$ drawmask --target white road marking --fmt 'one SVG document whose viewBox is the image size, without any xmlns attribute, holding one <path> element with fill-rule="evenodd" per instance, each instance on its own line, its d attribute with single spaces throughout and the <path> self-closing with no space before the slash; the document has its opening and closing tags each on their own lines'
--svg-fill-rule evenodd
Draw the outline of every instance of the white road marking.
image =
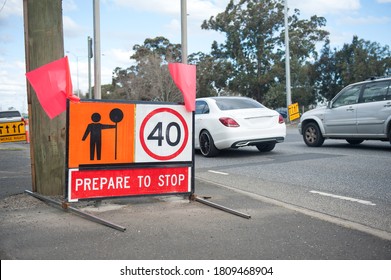
<svg viewBox="0 0 391 280">
<path fill-rule="evenodd" d="M 221 172 L 212 170 L 208 170 L 208 172 L 222 175 L 229 175 L 229 173 Z"/>
<path fill-rule="evenodd" d="M 271 204 L 279 206 L 319 219 L 333 223 L 347 228 L 356 230 L 370 234 L 387 240 L 391 240 L 391 233 L 387 231 L 374 228 L 355 222 L 329 215 L 319 212 L 305 208 L 267 197 L 246 191 L 237 189 L 236 187 L 231 187 L 226 185 L 211 181 L 201 178 L 196 177 L 197 180 L 201 181 L 236 192 L 247 196 L 260 201 Z"/>
<path fill-rule="evenodd" d="M 363 200 L 358 199 L 349 197 L 341 196 L 328 193 L 321 192 L 312 190 L 311 193 L 322 195 L 322 196 L 326 196 L 343 200 L 345 200 L 360 203 L 366 205 L 374 206 L 377 205 L 369 201 Z"/>
</svg>

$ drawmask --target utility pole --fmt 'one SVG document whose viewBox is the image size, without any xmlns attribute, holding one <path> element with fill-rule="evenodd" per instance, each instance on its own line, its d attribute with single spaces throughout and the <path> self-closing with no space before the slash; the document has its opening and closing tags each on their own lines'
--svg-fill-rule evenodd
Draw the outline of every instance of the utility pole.
<svg viewBox="0 0 391 280">
<path fill-rule="evenodd" d="M 187 64 L 187 19 L 187 0 L 181 0 L 181 38 L 182 58 L 182 62 L 183 64 Z"/>
<path fill-rule="evenodd" d="M 94 64 L 94 98 L 97 99 L 101 99 L 101 60 L 100 37 L 100 1 L 98 0 L 93 0 L 93 15 L 94 25 L 93 23 L 94 29 Z"/>
<path fill-rule="evenodd" d="M 92 39 L 89 35 L 87 40 L 88 48 L 88 98 L 91 99 L 92 99 L 92 95 L 91 80 L 91 58 L 93 57 L 92 44 Z"/>
<path fill-rule="evenodd" d="M 285 30 L 285 53 L 286 59 L 285 63 L 286 67 L 286 93 L 287 107 L 292 104 L 291 95 L 291 87 L 290 68 L 290 57 L 289 42 L 289 38 L 288 13 L 287 0 L 285 0 L 284 14 Z"/>
<path fill-rule="evenodd" d="M 30 131 L 31 140 L 30 145 L 32 177 L 32 190 L 43 195 L 63 195 L 65 188 L 65 167 L 66 125 L 66 115 L 64 113 L 51 120 L 46 114 L 42 108 L 32 87 L 27 82 L 27 91 Z M 23 0 L 25 41 L 26 73 L 48 63 L 64 57 L 63 29 L 62 16 L 62 0 Z"/>
<path fill-rule="evenodd" d="M 66 53 L 68 53 L 72 55 L 76 58 L 77 74 L 77 94 L 75 95 L 80 96 L 79 78 L 79 56 L 76 55 L 69 51 L 66 51 Z"/>
</svg>

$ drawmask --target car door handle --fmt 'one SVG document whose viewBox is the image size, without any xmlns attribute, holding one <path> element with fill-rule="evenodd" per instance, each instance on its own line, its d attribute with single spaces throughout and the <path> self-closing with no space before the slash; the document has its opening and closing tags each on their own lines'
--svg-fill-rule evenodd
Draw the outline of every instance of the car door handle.
<svg viewBox="0 0 391 280">
<path fill-rule="evenodd" d="M 384 107 L 391 107 L 391 103 L 386 103 L 388 104 L 384 105 Z"/>
<path fill-rule="evenodd" d="M 346 111 L 354 111 L 354 108 L 347 108 Z"/>
</svg>

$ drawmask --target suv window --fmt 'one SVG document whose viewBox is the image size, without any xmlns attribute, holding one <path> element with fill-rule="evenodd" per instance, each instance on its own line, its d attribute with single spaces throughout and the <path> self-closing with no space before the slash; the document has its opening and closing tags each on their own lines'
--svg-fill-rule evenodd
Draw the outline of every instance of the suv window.
<svg viewBox="0 0 391 280">
<path fill-rule="evenodd" d="M 356 104 L 358 101 L 361 89 L 361 85 L 356 85 L 358 86 L 353 86 L 344 90 L 333 102 L 333 105 L 331 105 L 335 108 L 337 107 L 349 105 Z"/>
<path fill-rule="evenodd" d="M 366 85 L 365 85 L 363 94 L 362 98 L 362 102 L 366 103 L 371 102 L 373 102 L 387 100 L 387 93 L 389 85 L 389 81 L 384 81 L 380 82 L 370 83 Z M 388 96 L 388 100 L 389 98 L 390 100 L 391 96 Z"/>
</svg>

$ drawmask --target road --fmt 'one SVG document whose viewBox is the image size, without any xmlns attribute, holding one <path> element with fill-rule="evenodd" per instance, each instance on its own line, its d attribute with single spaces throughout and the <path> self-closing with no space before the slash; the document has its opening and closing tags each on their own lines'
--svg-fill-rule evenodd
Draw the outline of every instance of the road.
<svg viewBox="0 0 391 280">
<path fill-rule="evenodd" d="M 0 199 L 5 198 L 11 195 L 22 193 L 27 189 L 31 190 L 31 166 L 29 145 L 24 142 L 11 142 L 7 143 L 1 143 L 0 148 L 0 160 L 3 162 L 0 165 L 0 186 L 1 184 L 0 193 Z"/>
<path fill-rule="evenodd" d="M 390 207 L 387 180 L 390 147 L 384 143 L 366 144 L 353 149 L 340 142 L 330 142 L 320 149 L 310 149 L 305 146 L 295 129 L 289 129 L 287 141 L 277 146 L 275 150 L 266 154 L 261 154 L 255 149 L 249 148 L 221 153 L 219 157 L 206 159 L 197 154 L 195 158 L 195 194 L 217 204 L 251 215 L 249 220 L 179 197 L 142 197 L 104 200 L 101 205 L 95 206 L 92 200 L 71 204 L 82 211 L 126 228 L 123 233 L 47 204 L 22 192 L 31 189 L 29 146 L 21 143 L 0 145 L 0 152 L 0 254 L 1 259 L 67 260 L 86 259 L 141 260 L 151 259 L 168 260 L 270 260 L 327 260 L 391 260 Z M 359 201 L 345 200 L 310 192 L 315 191 L 354 198 Z M 345 176 L 354 171 L 357 178 Z M 364 204 L 358 200 L 370 201 Z"/>
<path fill-rule="evenodd" d="M 338 218 L 338 222 L 355 223 L 359 228 L 361 224 L 370 229 L 384 231 L 391 233 L 391 156 L 391 146 L 389 142 L 367 141 L 357 146 L 352 146 L 343 140 L 326 140 L 323 146 L 318 148 L 310 148 L 305 145 L 295 126 L 287 128 L 287 137 L 285 142 L 277 145 L 273 152 L 261 154 L 256 149 L 251 147 L 222 152 L 217 158 L 204 158 L 198 152 L 195 158 L 196 174 L 197 178 L 229 188 L 241 191 L 249 195 L 255 195 L 265 199 L 271 199 L 277 203 L 282 203 L 288 207 L 293 206 L 305 210 L 309 210 L 314 216 L 318 214 L 331 219 Z"/>
</svg>

